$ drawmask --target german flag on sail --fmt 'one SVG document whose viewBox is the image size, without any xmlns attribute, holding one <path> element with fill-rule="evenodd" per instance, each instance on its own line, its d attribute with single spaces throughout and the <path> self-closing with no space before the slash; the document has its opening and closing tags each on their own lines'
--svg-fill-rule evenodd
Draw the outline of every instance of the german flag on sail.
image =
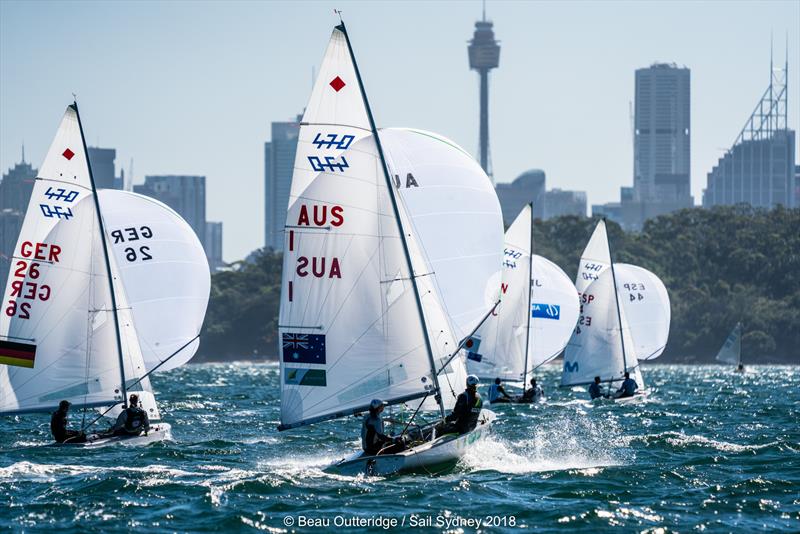
<svg viewBox="0 0 800 534">
<path fill-rule="evenodd" d="M 0 364 L 5 365 L 33 368 L 34 364 L 36 349 L 35 345 L 0 340 Z"/>
</svg>

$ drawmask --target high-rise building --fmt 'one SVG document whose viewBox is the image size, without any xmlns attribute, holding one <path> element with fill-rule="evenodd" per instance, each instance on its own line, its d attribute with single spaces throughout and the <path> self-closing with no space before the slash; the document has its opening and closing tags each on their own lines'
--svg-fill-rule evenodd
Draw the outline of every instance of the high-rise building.
<svg viewBox="0 0 800 534">
<path fill-rule="evenodd" d="M 205 176 L 162 175 L 164 176 L 146 176 L 144 184 L 134 186 L 134 192 L 149 196 L 158 200 L 169 206 L 185 219 L 195 232 L 205 248 L 206 228 L 206 209 Z"/>
<path fill-rule="evenodd" d="M 510 183 L 498 183 L 495 188 L 502 210 L 504 222 L 506 226 L 511 224 L 525 205 L 533 202 L 533 213 L 535 218 L 543 219 L 544 209 L 546 178 L 545 171 L 538 169 L 534 169 L 525 172 Z"/>
<path fill-rule="evenodd" d="M 478 72 L 480 79 L 480 119 L 479 134 L 480 150 L 479 159 L 481 166 L 491 179 L 492 173 L 490 168 L 489 151 L 488 86 L 488 79 L 489 71 L 499 66 L 500 47 L 494 36 L 492 22 L 486 21 L 485 7 L 482 20 L 475 23 L 475 29 L 473 37 L 468 46 L 468 52 L 470 68 Z"/>
<path fill-rule="evenodd" d="M 29 202 L 33 187 L 38 171 L 25 161 L 23 148 L 22 161 L 9 170 L 3 175 L 0 184 L 0 209 L 9 209 L 18 211 L 25 213 Z"/>
<path fill-rule="evenodd" d="M 783 69 L 771 69 L 770 84 L 732 146 L 719 160 L 707 176 L 707 185 L 703 195 L 704 207 L 742 203 L 747 203 L 753 206 L 770 208 L 779 205 L 791 208 L 800 206 L 795 160 L 795 132 L 788 128 L 787 102 L 788 60 Z"/>
<path fill-rule="evenodd" d="M 647 68 L 637 69 L 635 78 L 634 185 L 635 200 L 645 203 L 663 203 L 667 209 L 674 204 L 691 205 L 690 168 L 690 69 L 672 64 L 657 63 Z"/>
<path fill-rule="evenodd" d="M 121 170 L 120 176 L 116 176 L 115 163 L 116 153 L 115 149 L 108 148 L 88 147 L 88 156 L 95 185 L 99 189 L 116 189 L 120 190 L 124 188 L 124 171 Z"/>
<path fill-rule="evenodd" d="M 223 222 L 206 222 L 205 249 L 210 268 L 212 272 L 216 272 L 225 266 L 223 258 L 222 242 L 223 236 Z"/>
<path fill-rule="evenodd" d="M 573 215 L 585 217 L 587 208 L 587 196 L 585 192 L 581 191 L 569 191 L 556 188 L 545 192 L 544 211 L 544 215 L 543 219 L 550 219 L 556 217 L 568 215 Z"/>
<path fill-rule="evenodd" d="M 300 124 L 302 116 L 298 115 L 297 120 L 292 122 L 272 122 L 271 127 L 271 141 L 265 143 L 265 246 L 270 247 L 276 251 L 283 251 L 284 239 L 284 229 L 289 197 Z"/>
</svg>

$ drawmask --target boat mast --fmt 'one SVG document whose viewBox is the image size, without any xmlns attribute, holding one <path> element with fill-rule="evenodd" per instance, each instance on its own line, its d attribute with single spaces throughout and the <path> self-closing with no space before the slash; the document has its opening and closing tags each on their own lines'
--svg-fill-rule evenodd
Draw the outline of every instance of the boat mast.
<svg viewBox="0 0 800 534">
<path fill-rule="evenodd" d="M 112 312 L 115 328 L 116 342 L 120 369 L 122 401 L 123 408 L 127 408 L 127 394 L 123 355 L 119 322 L 117 311 L 117 306 L 110 260 L 105 234 L 105 230 L 103 220 L 100 209 L 99 199 L 88 154 L 88 151 L 76 100 L 72 106 L 75 111 L 79 127 L 90 180 L 99 227 L 111 298 Z"/>
<path fill-rule="evenodd" d="M 530 211 L 530 238 L 529 261 L 528 288 L 527 311 L 526 341 L 525 350 L 525 359 L 523 375 L 523 382 L 522 387 L 524 393 L 527 381 L 527 371 L 529 352 L 531 329 L 531 319 L 532 313 L 531 306 L 532 278 L 533 274 L 532 267 L 532 261 L 534 244 L 533 229 L 533 222 L 534 218 L 533 211 L 533 202 L 529 203 Z"/>
<path fill-rule="evenodd" d="M 619 298 L 617 290 L 617 284 L 615 274 L 613 259 L 611 254 L 610 243 L 606 232 L 606 239 L 608 250 L 613 283 L 615 301 L 620 332 L 620 340 L 622 349 L 624 372 L 628 372 L 627 361 L 625 349 L 624 339 L 623 324 L 622 326 Z M 606 218 L 602 219 L 604 227 L 606 223 Z"/>
<path fill-rule="evenodd" d="M 389 174 L 383 150 L 359 70 L 344 22 L 336 27 L 344 34 L 365 107 L 372 133 L 374 137 L 395 217 L 397 222 L 405 256 L 411 279 L 421 325 L 423 332 L 436 394 L 435 394 L 439 407 L 441 416 L 444 420 L 445 414 L 444 405 L 441 396 L 439 382 L 430 339 L 425 319 L 412 262 L 395 195 L 394 186 Z"/>
</svg>

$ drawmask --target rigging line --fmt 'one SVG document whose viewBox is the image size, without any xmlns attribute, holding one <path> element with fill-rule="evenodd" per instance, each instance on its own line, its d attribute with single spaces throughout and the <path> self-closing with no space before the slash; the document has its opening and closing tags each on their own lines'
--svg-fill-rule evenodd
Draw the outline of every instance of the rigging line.
<svg viewBox="0 0 800 534">
<path fill-rule="evenodd" d="M 198 333 L 196 336 L 182 346 L 144 375 L 130 385 L 131 388 L 137 385 L 164 364 L 200 337 Z M 110 406 L 107 410 L 81 429 L 82 432 L 91 426 L 103 417 L 116 406 L 123 403 L 119 401 Z"/>
<path fill-rule="evenodd" d="M 400 434 L 401 436 L 404 435 L 424 403 L 427 398 L 428 398 L 429 394 L 429 393 L 425 395 L 413 414 L 404 427 Z"/>
<path fill-rule="evenodd" d="M 500 303 L 501 301 L 498 299 L 496 303 L 492 307 L 485 315 L 475 328 L 470 332 L 470 334 L 461 340 L 456 349 L 449 357 L 445 363 L 442 367 L 442 369 L 446 368 L 455 357 L 465 344 L 485 322 L 492 314 Z"/>
</svg>

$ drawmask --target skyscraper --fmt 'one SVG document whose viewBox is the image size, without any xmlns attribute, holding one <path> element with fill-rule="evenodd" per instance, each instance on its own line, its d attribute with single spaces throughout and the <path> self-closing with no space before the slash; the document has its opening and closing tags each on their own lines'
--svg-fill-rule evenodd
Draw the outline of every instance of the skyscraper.
<svg viewBox="0 0 800 534">
<path fill-rule="evenodd" d="M 205 248 L 206 228 L 206 213 L 205 176 L 162 175 L 164 176 L 146 176 L 144 184 L 134 186 L 134 192 L 149 196 L 162 202 L 170 207 L 183 217 L 192 228 Z"/>
<path fill-rule="evenodd" d="M 788 60 L 782 69 L 771 68 L 770 84 L 731 147 L 707 175 L 707 185 L 703 195 L 703 206 L 726 205 L 746 202 L 753 206 L 770 208 L 780 204 L 789 208 L 800 207 L 800 193 L 795 175 L 795 132 L 788 128 L 788 88 Z"/>
<path fill-rule="evenodd" d="M 25 213 L 29 202 L 35 180 L 39 171 L 33 168 L 29 163 L 25 161 L 23 148 L 22 162 L 16 164 L 3 175 L 0 184 L 0 209 L 10 209 Z"/>
<path fill-rule="evenodd" d="M 98 189 L 116 189 L 120 190 L 124 188 L 124 174 L 121 170 L 120 176 L 116 176 L 115 164 L 116 150 L 111 148 L 88 147 L 88 157 L 92 168 L 92 172 L 95 184 Z"/>
<path fill-rule="evenodd" d="M 500 183 L 496 185 L 496 191 L 502 210 L 504 222 L 506 226 L 511 224 L 525 205 L 533 202 L 533 214 L 535 218 L 543 219 L 544 213 L 544 205 L 546 182 L 546 176 L 544 171 L 539 169 L 533 169 L 523 173 L 510 183 Z"/>
<path fill-rule="evenodd" d="M 671 211 L 679 207 L 687 207 L 692 204 L 690 182 L 690 69 L 672 64 L 656 63 L 649 67 L 636 70 L 635 81 L 634 184 L 634 199 L 646 204 L 663 204 L 655 209 L 653 215 Z"/>
<path fill-rule="evenodd" d="M 265 143 L 265 246 L 270 247 L 276 251 L 283 251 L 284 237 L 283 232 L 287 211 L 300 124 L 302 117 L 300 114 L 294 122 L 272 122 L 271 127 L 271 141 Z"/>
<path fill-rule="evenodd" d="M 206 222 L 205 250 L 211 272 L 219 271 L 224 265 L 222 244 L 223 234 L 223 222 Z"/>
<path fill-rule="evenodd" d="M 478 72 L 480 79 L 480 124 L 479 128 L 480 154 L 479 160 L 482 168 L 492 178 L 492 173 L 490 168 L 489 155 L 488 93 L 488 76 L 491 69 L 498 67 L 499 63 L 500 46 L 494 38 L 493 23 L 486 20 L 484 5 L 483 19 L 475 23 L 475 31 L 472 39 L 469 44 L 468 49 L 470 68 Z"/>
</svg>

